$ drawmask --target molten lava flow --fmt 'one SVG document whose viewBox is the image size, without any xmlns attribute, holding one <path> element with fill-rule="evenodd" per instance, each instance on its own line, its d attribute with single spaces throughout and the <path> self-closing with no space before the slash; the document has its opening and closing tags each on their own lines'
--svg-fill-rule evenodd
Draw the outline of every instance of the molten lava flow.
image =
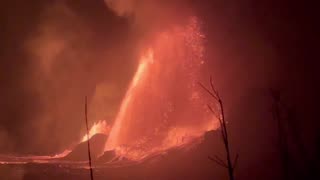
<svg viewBox="0 0 320 180">
<path fill-rule="evenodd" d="M 62 153 L 57 154 L 51 157 L 54 158 L 62 158 L 66 156 L 73 151 L 69 149 L 64 150 Z"/>
<path fill-rule="evenodd" d="M 109 125 L 108 125 L 106 121 L 99 121 L 96 123 L 94 123 L 89 132 L 89 139 L 93 136 L 97 134 L 102 134 L 109 135 L 110 129 L 111 129 Z M 81 140 L 81 142 L 84 142 L 88 140 L 88 136 L 86 135 L 85 134 Z"/>
<path fill-rule="evenodd" d="M 189 24 L 182 26 L 175 26 L 163 32 L 157 33 L 145 47 L 146 51 L 142 52 L 138 67 L 130 85 L 124 98 L 106 144 L 105 150 L 115 150 L 117 155 L 125 157 L 132 160 L 140 160 L 152 154 L 163 151 L 174 147 L 186 145 L 194 139 L 202 136 L 206 131 L 214 129 L 218 126 L 206 108 L 206 102 L 202 94 L 202 90 L 197 86 L 197 82 L 201 81 L 203 74 L 202 68 L 204 49 L 203 41 L 205 36 L 200 32 L 199 24 L 196 18 L 191 18 Z"/>
<path fill-rule="evenodd" d="M 17 164 L 36 163 L 45 163 L 56 162 L 56 160 L 60 159 L 65 157 L 71 153 L 75 146 L 71 146 L 73 147 L 67 149 L 60 153 L 50 156 L 37 156 L 33 155 L 23 156 L 4 156 L 0 155 L 0 164 Z M 107 136 L 108 136 L 111 128 L 110 127 L 107 123 L 106 121 L 99 121 L 95 123 L 94 123 L 89 132 L 89 139 L 93 137 L 94 135 L 99 134 L 103 134 Z M 81 140 L 81 141 L 76 144 L 77 145 L 88 140 L 88 136 L 84 135 Z"/>
</svg>

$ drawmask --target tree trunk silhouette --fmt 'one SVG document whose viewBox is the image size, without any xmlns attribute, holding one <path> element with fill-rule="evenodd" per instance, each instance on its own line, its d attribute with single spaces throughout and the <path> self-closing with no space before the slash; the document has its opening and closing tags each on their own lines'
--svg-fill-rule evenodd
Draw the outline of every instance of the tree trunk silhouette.
<svg viewBox="0 0 320 180">
<path fill-rule="evenodd" d="M 210 110 L 215 117 L 219 120 L 220 125 L 220 129 L 224 146 L 225 147 L 226 155 L 226 162 L 219 157 L 215 155 L 214 157 L 209 156 L 208 158 L 212 161 L 223 167 L 228 169 L 229 180 L 234 180 L 234 170 L 237 164 L 238 158 L 238 153 L 236 156 L 233 162 L 232 163 L 231 157 L 229 140 L 228 136 L 228 132 L 225 117 L 225 115 L 223 102 L 218 92 L 215 88 L 213 82 L 212 77 L 210 77 L 210 85 L 211 89 L 206 88 L 205 86 L 200 83 L 199 83 L 202 88 L 218 103 L 219 108 L 219 112 L 218 116 L 217 114 L 209 104 L 208 105 L 209 110 Z"/>
<path fill-rule="evenodd" d="M 270 90 L 272 99 L 273 100 L 272 109 L 273 119 L 277 122 L 278 138 L 278 144 L 283 173 L 283 179 L 300 179 L 304 178 L 309 179 L 313 179 L 312 177 L 318 176 L 318 162 L 316 157 L 312 157 L 306 148 L 302 138 L 302 134 L 303 132 L 298 122 L 298 117 L 296 109 L 294 106 L 289 106 L 283 99 L 282 94 L 278 90 Z M 298 156 L 294 157 L 294 152 L 296 152 Z M 300 167 L 297 165 L 300 164 Z"/>
<path fill-rule="evenodd" d="M 88 124 L 87 109 L 87 97 L 85 97 L 85 120 L 86 124 L 87 136 L 88 154 L 89 162 L 90 176 L 91 180 L 94 180 L 92 166 L 91 155 L 90 148 L 89 129 Z"/>
<path fill-rule="evenodd" d="M 286 180 L 290 179 L 289 174 L 289 160 L 288 141 L 288 135 L 286 127 L 286 123 L 287 124 L 283 118 L 281 105 L 280 98 L 280 92 L 273 90 L 271 90 L 271 94 L 273 101 L 272 107 L 272 111 L 273 119 L 277 122 L 278 140 L 278 146 L 280 153 L 281 164 L 283 172 L 283 179 Z"/>
</svg>

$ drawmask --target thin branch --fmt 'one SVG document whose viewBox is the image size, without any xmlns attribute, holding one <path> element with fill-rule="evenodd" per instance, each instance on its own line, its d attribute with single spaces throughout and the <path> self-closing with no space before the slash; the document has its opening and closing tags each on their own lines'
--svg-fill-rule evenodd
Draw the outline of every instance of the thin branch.
<svg viewBox="0 0 320 180">
<path fill-rule="evenodd" d="M 208 103 L 207 106 L 208 108 L 216 118 L 219 119 L 220 122 L 220 118 Z"/>
<path fill-rule="evenodd" d="M 225 163 L 217 156 L 213 157 L 215 158 L 210 157 L 208 158 L 220 165 L 228 169 L 229 178 L 230 180 L 234 180 L 234 168 L 236 167 L 238 159 L 238 153 L 236 156 L 233 162 L 232 163 L 230 152 L 228 133 L 225 119 L 223 102 L 218 92 L 214 86 L 213 80 L 211 76 L 210 77 L 210 81 L 211 91 L 203 85 L 200 82 L 199 84 L 206 92 L 216 100 L 219 106 L 220 114 L 221 115 L 217 117 L 217 115 L 210 105 L 208 105 L 209 110 L 210 110 L 215 117 L 219 120 L 221 131 L 224 147 L 225 147 L 227 163 Z"/>
<path fill-rule="evenodd" d="M 214 157 L 221 162 L 227 166 L 224 162 L 219 156 L 215 155 Z"/>
<path fill-rule="evenodd" d="M 219 94 L 215 87 L 214 88 L 213 79 L 211 75 L 210 78 L 210 85 L 212 90 L 217 97 L 217 99 L 220 99 Z"/>
<path fill-rule="evenodd" d="M 200 83 L 198 83 L 204 90 L 212 96 L 215 100 L 219 101 L 218 96 L 217 98 L 216 94 L 214 94 L 202 84 Z"/>
<path fill-rule="evenodd" d="M 233 163 L 233 169 L 235 169 L 237 165 L 239 156 L 237 153 Z"/>
<path fill-rule="evenodd" d="M 219 165 L 225 168 L 229 168 L 228 167 L 221 159 L 214 158 L 210 156 L 207 157 L 212 161 L 213 161 Z"/>
<path fill-rule="evenodd" d="M 222 121 L 221 117 L 218 116 L 215 112 L 210 105 L 207 105 L 209 110 L 211 111 L 214 116 L 218 119 L 221 129 L 221 132 L 223 140 L 225 141 L 226 137 L 225 132 L 223 128 L 223 119 Z"/>
</svg>

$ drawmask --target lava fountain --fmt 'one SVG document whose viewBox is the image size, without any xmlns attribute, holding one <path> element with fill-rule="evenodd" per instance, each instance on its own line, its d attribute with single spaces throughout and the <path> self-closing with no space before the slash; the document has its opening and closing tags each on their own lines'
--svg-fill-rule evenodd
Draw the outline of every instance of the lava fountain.
<svg viewBox="0 0 320 180">
<path fill-rule="evenodd" d="M 187 144 L 196 138 L 199 139 L 206 131 L 214 129 L 218 126 L 211 114 L 207 111 L 206 101 L 203 96 L 203 92 L 197 84 L 203 77 L 202 65 L 205 63 L 204 58 L 204 42 L 205 36 L 201 33 L 198 18 L 192 17 L 187 24 L 173 26 L 165 31 L 156 33 L 151 40 L 147 42 L 141 54 L 136 72 L 129 86 L 121 105 L 105 146 L 105 151 L 114 150 L 118 156 L 125 157 L 132 160 L 140 160 L 152 154 L 164 151 L 173 147 L 182 146 Z"/>
<path fill-rule="evenodd" d="M 204 56 L 205 48 L 204 43 L 205 37 L 201 32 L 199 23 L 197 18 L 193 17 L 185 24 L 172 26 L 165 31 L 155 33 L 143 46 L 136 71 L 121 104 L 117 115 L 112 126 L 105 121 L 99 121 L 93 124 L 89 132 L 89 136 L 84 135 L 78 143 L 80 145 L 97 134 L 105 134 L 108 138 L 104 146 L 103 151 L 114 152 L 117 158 L 124 158 L 135 161 L 139 161 L 156 154 L 164 152 L 172 148 L 183 148 L 200 140 L 204 133 L 210 130 L 217 129 L 219 126 L 218 122 L 207 108 L 207 102 L 204 91 L 198 86 L 198 82 L 206 79 L 202 65 L 206 63 Z M 0 157 L 5 160 L 0 162 L 0 164 L 15 164 L 31 162 L 36 163 L 41 163 L 56 162 L 57 159 L 62 159 L 74 151 L 68 149 L 61 153 L 53 156 L 36 156 L 18 157 L 10 156 Z"/>
</svg>

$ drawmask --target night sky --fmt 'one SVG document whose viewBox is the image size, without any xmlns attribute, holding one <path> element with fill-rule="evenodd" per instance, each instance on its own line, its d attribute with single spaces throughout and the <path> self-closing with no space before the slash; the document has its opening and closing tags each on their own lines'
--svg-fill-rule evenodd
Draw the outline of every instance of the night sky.
<svg viewBox="0 0 320 180">
<path fill-rule="evenodd" d="M 140 36 L 151 33 L 172 21 L 167 20 L 174 14 L 178 22 L 184 20 L 187 15 L 194 14 L 201 19 L 206 36 L 208 79 L 201 80 L 207 85 L 211 74 L 226 106 L 226 114 L 229 125 L 232 151 L 240 154 L 237 172 L 240 178 L 267 179 L 275 178 L 272 167 L 279 167 L 279 159 L 276 145 L 277 141 L 276 122 L 272 119 L 270 89 L 276 89 L 282 92 L 285 102 L 296 109 L 296 117 L 299 121 L 299 129 L 310 158 L 317 152 L 316 143 L 319 139 L 318 106 L 318 95 L 317 88 L 319 80 L 318 67 L 318 33 L 315 28 L 316 13 L 312 4 L 297 3 L 293 1 L 260 0 L 228 1 L 217 0 L 207 1 L 203 0 L 195 1 L 155 1 L 149 6 L 133 5 L 133 7 L 150 7 L 150 9 L 136 10 L 141 20 L 136 22 L 130 17 L 118 15 L 113 9 L 108 8 L 103 0 L 56 1 L 41 0 L 23 1 L 13 0 L 0 3 L 0 92 L 1 96 L 0 107 L 0 154 L 33 154 L 46 155 L 62 151 L 85 133 L 84 114 L 84 97 L 88 96 L 90 110 L 89 114 L 90 124 L 96 119 L 104 119 L 112 123 L 129 82 L 136 68 L 137 46 Z M 152 17 L 144 17 L 151 12 L 156 14 Z M 248 172 L 253 172 L 249 177 Z"/>
</svg>

